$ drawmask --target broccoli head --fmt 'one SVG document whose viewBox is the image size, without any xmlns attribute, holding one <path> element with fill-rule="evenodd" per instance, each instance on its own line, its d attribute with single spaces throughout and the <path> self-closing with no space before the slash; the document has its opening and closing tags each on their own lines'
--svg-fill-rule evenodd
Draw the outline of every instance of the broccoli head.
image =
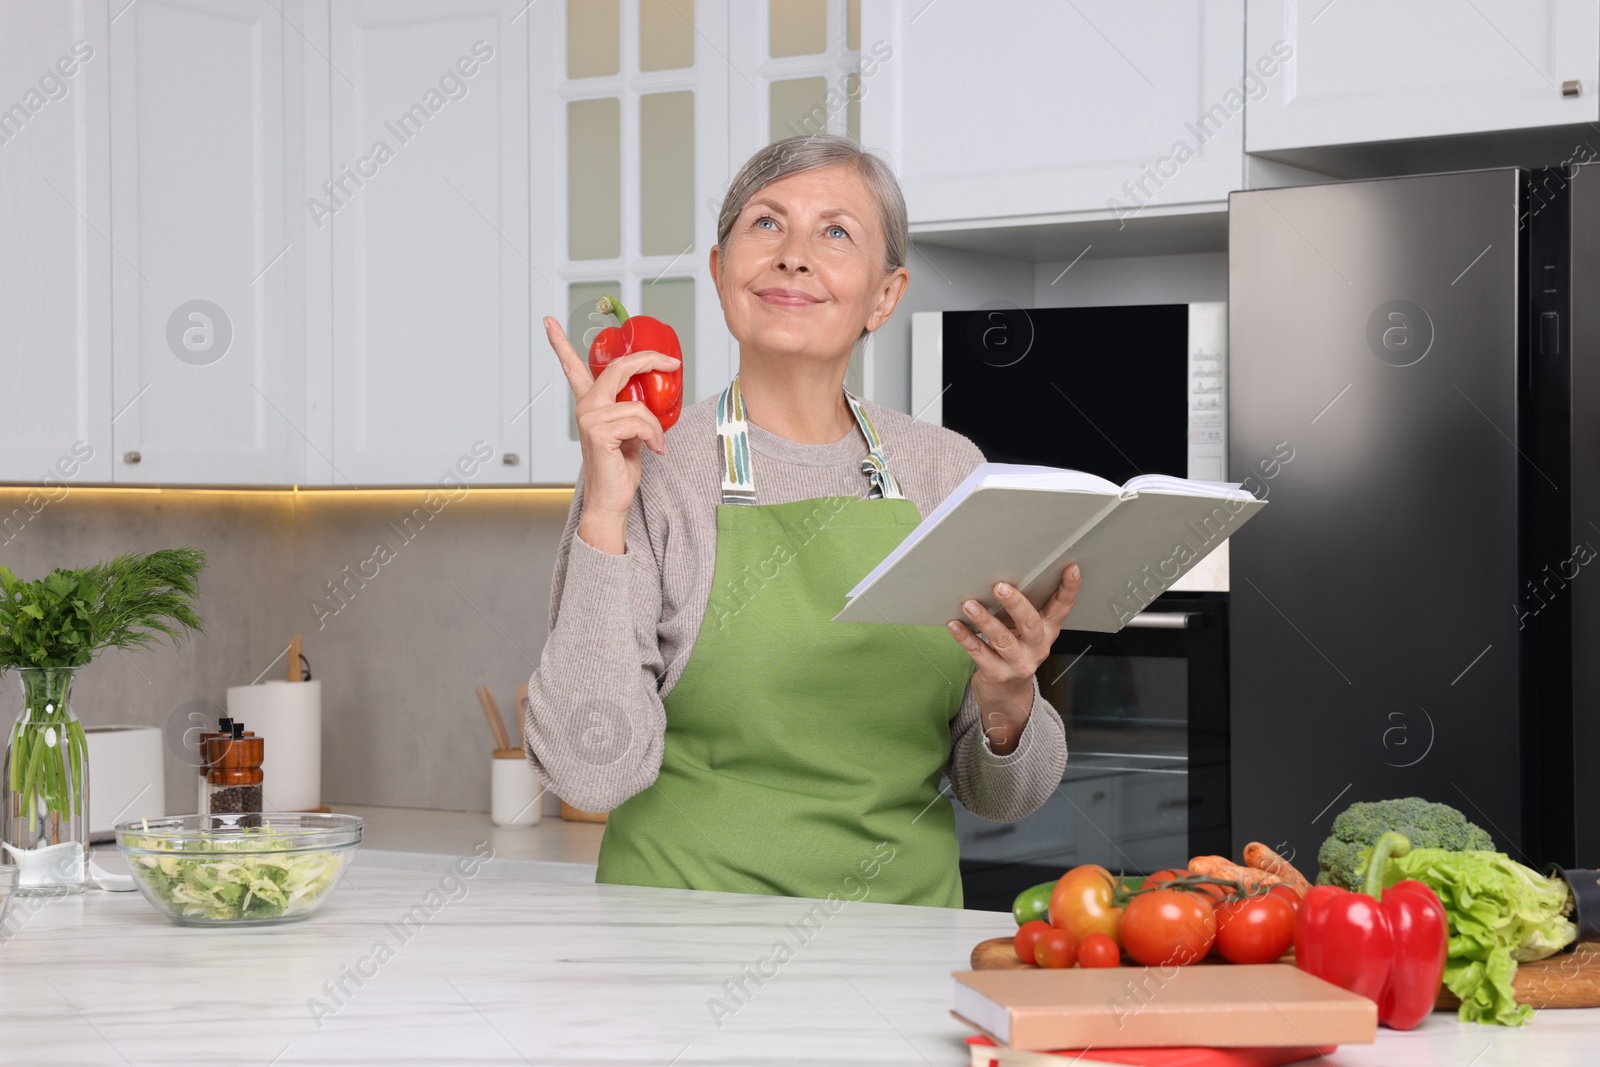
<svg viewBox="0 0 1600 1067">
<path fill-rule="evenodd" d="M 1331 884 L 1360 891 L 1366 851 L 1386 832 L 1394 831 L 1405 835 L 1415 848 L 1434 848 L 1452 851 L 1497 851 L 1493 840 L 1487 832 L 1450 806 L 1415 797 L 1391 800 L 1353 803 L 1333 820 L 1330 835 L 1318 850 L 1319 884 Z"/>
</svg>

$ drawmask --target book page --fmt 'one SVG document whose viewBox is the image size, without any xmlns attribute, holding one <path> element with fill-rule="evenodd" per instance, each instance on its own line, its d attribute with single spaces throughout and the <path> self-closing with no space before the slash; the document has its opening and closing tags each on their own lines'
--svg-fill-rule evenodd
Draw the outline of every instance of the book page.
<svg viewBox="0 0 1600 1067">
<path fill-rule="evenodd" d="M 996 463 L 983 463 L 977 467 L 930 512 L 914 530 L 850 591 L 849 596 L 854 597 L 895 564 L 948 515 L 977 490 L 984 487 L 1090 492 L 1114 496 L 1123 490 L 1110 481 L 1088 473 L 1046 466 Z"/>
<path fill-rule="evenodd" d="M 1223 498 L 1250 494 L 1240 484 L 1179 478 L 1162 474 L 1138 475 L 1123 485 L 1124 493 L 1158 492 Z"/>
<path fill-rule="evenodd" d="M 1002 610 L 991 588 L 1002 579 L 1022 589 L 1030 570 L 1118 505 L 1117 495 L 1026 489 L 981 487 L 935 525 L 922 524 L 902 544 L 905 550 L 890 554 L 896 566 L 876 568 L 835 618 L 839 621 L 943 625 L 947 620 L 962 618 L 961 601 L 969 596 L 996 613 Z"/>
<path fill-rule="evenodd" d="M 1212 552 L 1266 504 L 1247 493 L 1222 499 L 1185 494 L 1147 491 L 1121 501 L 1120 505 L 1073 545 L 1049 558 L 1022 589 L 1032 603 L 1042 602 L 1059 586 L 1061 571 L 1071 562 L 1079 562 L 1082 574 L 1078 598 L 1062 627 L 1067 630 L 1116 632 L 1197 563 Z"/>
</svg>

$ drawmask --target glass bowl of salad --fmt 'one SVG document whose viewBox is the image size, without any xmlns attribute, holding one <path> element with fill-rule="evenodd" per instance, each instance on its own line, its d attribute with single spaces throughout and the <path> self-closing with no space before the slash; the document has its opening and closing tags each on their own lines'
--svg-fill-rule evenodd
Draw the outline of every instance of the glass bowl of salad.
<svg viewBox="0 0 1600 1067">
<path fill-rule="evenodd" d="M 319 813 L 192 815 L 130 821 L 114 826 L 117 845 L 142 895 L 174 923 L 195 926 L 252 926 L 294 921 L 308 917 L 328 898 L 351 862 L 362 837 L 363 819 L 357 816 Z"/>
</svg>

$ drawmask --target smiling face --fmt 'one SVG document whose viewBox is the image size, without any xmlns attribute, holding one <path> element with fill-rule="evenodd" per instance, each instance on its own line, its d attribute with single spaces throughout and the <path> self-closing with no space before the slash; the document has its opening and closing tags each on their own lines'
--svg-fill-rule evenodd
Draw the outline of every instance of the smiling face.
<svg viewBox="0 0 1600 1067">
<path fill-rule="evenodd" d="M 711 251 L 711 268 L 729 331 L 740 344 L 741 359 L 769 357 L 843 363 L 864 329 L 874 331 L 888 319 L 910 280 L 904 266 L 884 272 L 885 242 L 875 198 L 853 167 L 841 165 L 804 171 L 770 183 L 756 192 L 735 219 L 727 239 L 726 253 L 715 245 Z"/>
</svg>

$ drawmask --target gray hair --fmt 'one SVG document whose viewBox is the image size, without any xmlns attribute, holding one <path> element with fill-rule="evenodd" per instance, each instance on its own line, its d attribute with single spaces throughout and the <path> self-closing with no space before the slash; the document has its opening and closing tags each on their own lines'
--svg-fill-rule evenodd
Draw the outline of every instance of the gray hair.
<svg viewBox="0 0 1600 1067">
<path fill-rule="evenodd" d="M 885 275 L 904 265 L 909 245 L 907 208 L 898 182 L 888 164 L 847 136 L 824 133 L 796 135 L 769 144 L 750 157 L 731 182 L 718 217 L 717 244 L 725 256 L 733 224 L 753 196 L 768 184 L 801 172 L 837 165 L 853 165 L 877 202 L 880 223 L 886 242 L 884 269 Z"/>
</svg>

